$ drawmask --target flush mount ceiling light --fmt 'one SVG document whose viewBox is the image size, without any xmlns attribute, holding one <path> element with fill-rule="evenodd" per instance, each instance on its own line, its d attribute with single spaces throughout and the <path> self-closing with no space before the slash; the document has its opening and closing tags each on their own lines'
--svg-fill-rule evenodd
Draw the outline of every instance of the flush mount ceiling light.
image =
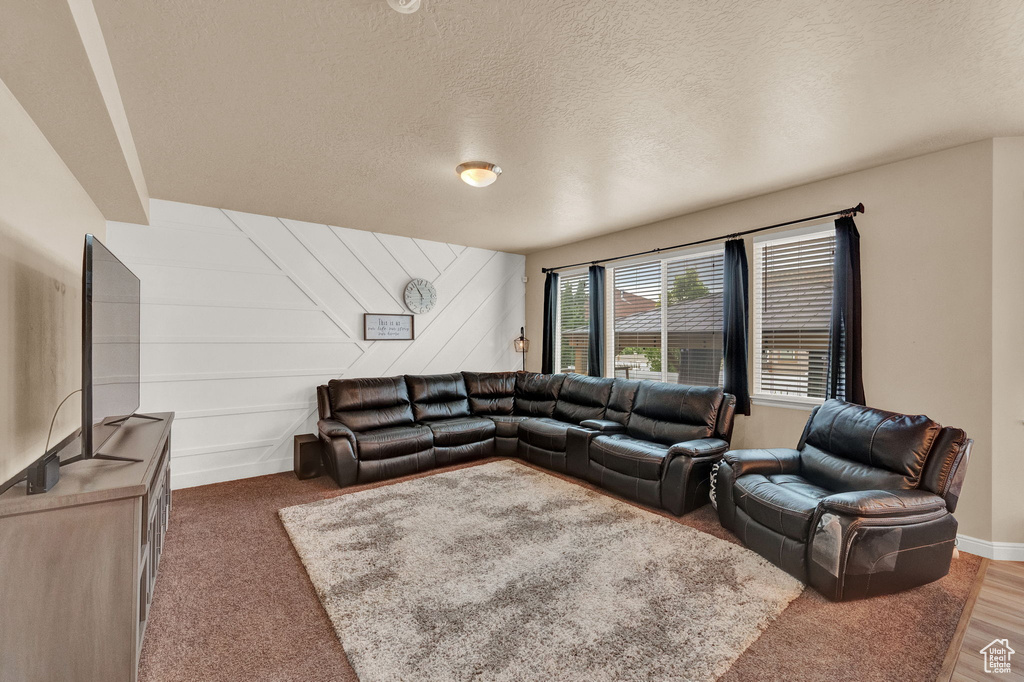
<svg viewBox="0 0 1024 682">
<path fill-rule="evenodd" d="M 456 172 L 465 183 L 475 187 L 485 187 L 494 183 L 503 170 L 493 163 L 475 161 L 463 163 L 457 166 Z"/>
<path fill-rule="evenodd" d="M 422 0 L 387 0 L 388 5 L 397 12 L 405 14 L 414 13 L 419 9 Z"/>
</svg>

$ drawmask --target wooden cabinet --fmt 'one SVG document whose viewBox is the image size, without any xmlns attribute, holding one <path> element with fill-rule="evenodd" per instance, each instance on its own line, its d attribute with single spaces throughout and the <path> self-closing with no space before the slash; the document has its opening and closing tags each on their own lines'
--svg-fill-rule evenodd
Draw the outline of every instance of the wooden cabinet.
<svg viewBox="0 0 1024 682">
<path fill-rule="evenodd" d="M 24 682 L 134 682 L 171 508 L 170 473 L 170 438 L 173 413 L 161 413 L 161 421 L 129 420 L 100 448 L 103 453 L 141 458 L 140 464 L 91 459 L 71 464 L 61 470 L 61 481 L 48 493 L 26 496 L 24 482 L 0 495 L 0 679 Z"/>
</svg>

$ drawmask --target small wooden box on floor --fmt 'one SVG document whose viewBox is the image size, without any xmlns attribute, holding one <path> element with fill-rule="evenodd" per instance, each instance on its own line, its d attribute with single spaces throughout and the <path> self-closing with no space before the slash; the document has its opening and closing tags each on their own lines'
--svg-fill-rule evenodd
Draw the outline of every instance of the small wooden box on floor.
<svg viewBox="0 0 1024 682">
<path fill-rule="evenodd" d="M 318 437 L 314 434 L 294 435 L 294 472 L 299 479 L 307 479 L 319 477 L 323 473 L 321 446 Z"/>
<path fill-rule="evenodd" d="M 134 682 L 170 508 L 170 434 L 174 413 L 159 413 L 160 422 L 131 419 L 102 446 L 102 453 L 143 459 L 139 464 L 91 459 L 70 464 L 61 471 L 61 479 L 50 492 L 28 496 L 23 482 L 0 495 L 0 678 L 28 682 L 83 681 Z"/>
</svg>

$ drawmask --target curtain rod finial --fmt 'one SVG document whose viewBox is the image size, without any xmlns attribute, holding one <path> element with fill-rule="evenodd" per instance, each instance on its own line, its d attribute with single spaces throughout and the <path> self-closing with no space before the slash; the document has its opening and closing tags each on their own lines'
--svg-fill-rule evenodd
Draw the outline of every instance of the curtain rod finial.
<svg viewBox="0 0 1024 682">
<path fill-rule="evenodd" d="M 863 203 L 858 203 L 854 210 L 858 213 L 863 213 L 865 212 L 865 208 Z"/>
</svg>

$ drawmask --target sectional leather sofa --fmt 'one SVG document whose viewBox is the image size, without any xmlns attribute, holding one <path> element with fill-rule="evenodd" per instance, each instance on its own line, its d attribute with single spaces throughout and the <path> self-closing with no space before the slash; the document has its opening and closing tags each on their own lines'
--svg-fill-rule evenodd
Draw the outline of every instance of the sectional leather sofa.
<svg viewBox="0 0 1024 682">
<path fill-rule="evenodd" d="M 961 429 L 943 427 L 924 416 L 906 415 L 830 400 L 813 410 L 796 449 L 781 448 L 727 451 L 716 475 L 716 500 L 721 523 L 749 547 L 832 600 L 847 600 L 900 591 L 939 579 L 949 571 L 958 526 L 954 516 L 973 443 Z"/>
<path fill-rule="evenodd" d="M 438 375 L 333 380 L 317 389 L 320 420 L 318 424 L 325 468 L 340 486 L 376 481 L 493 455 L 518 456 L 537 465 L 585 479 L 630 499 L 681 514 L 707 503 L 711 469 L 729 447 L 736 399 L 718 388 L 560 374 L 464 372 Z"/>
</svg>

